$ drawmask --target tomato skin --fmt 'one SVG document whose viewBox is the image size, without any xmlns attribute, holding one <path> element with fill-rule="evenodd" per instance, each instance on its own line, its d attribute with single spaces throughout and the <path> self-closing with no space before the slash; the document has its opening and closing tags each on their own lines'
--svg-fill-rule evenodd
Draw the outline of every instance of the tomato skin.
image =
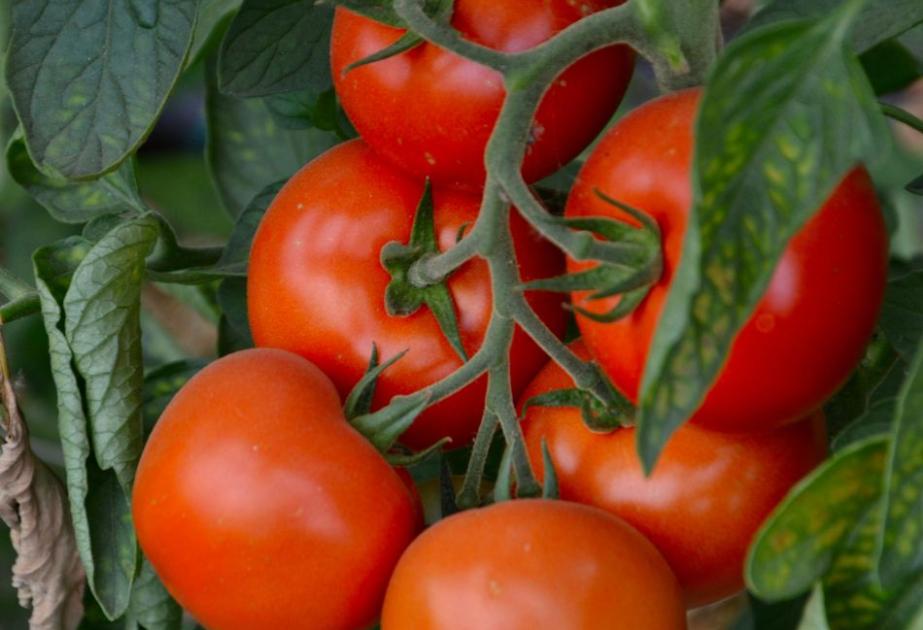
<svg viewBox="0 0 923 630">
<path fill-rule="evenodd" d="M 623 521 L 601 511 L 572 503 L 547 500 L 516 500 L 458 513 L 433 525 L 410 546 L 400 560 L 388 588 L 381 621 L 382 630 L 531 630 L 535 628 L 663 630 L 685 629 L 685 613 L 676 579 L 652 544 Z"/>
<path fill-rule="evenodd" d="M 734 342 L 726 364 L 692 422 L 722 431 L 759 431 L 792 422 L 809 413 L 837 390 L 860 360 L 873 331 L 882 303 L 887 274 L 888 236 L 873 186 L 864 168 L 858 167 L 849 173 L 821 209 L 790 242 L 775 271 L 767 291 Z M 608 325 L 578 316 L 578 324 L 587 346 L 618 387 L 631 399 L 636 401 L 648 350 L 680 255 L 692 198 L 690 175 L 693 146 L 693 124 L 701 90 L 695 89 L 659 98 L 633 111 L 606 135 L 580 172 L 567 204 L 567 216 L 595 215 L 622 218 L 626 215 L 599 199 L 593 192 L 595 188 L 652 216 L 659 222 L 663 234 L 665 273 L 636 312 L 622 320 Z M 589 310 L 605 312 L 619 299 L 585 301 L 586 292 L 573 295 L 573 300 Z M 587 268 L 587 264 L 569 261 L 570 270 Z"/>
<path fill-rule="evenodd" d="M 215 630 L 261 628 L 365 628 L 376 619 L 391 571 L 418 529 L 418 515 L 407 487 L 375 449 L 345 421 L 335 387 L 315 366 L 294 354 L 272 349 L 250 349 L 227 356 L 205 367 L 178 392 L 157 423 L 141 457 L 133 492 L 133 518 L 141 546 L 170 593 L 202 623 Z"/>
<path fill-rule="evenodd" d="M 445 338 L 432 314 L 425 306 L 409 317 L 389 317 L 385 310 L 384 293 L 390 278 L 378 260 L 382 246 L 391 241 L 408 242 L 413 216 L 423 191 L 423 182 L 409 177 L 373 153 L 359 140 L 337 146 L 300 170 L 278 194 L 259 227 L 251 251 L 248 286 L 248 313 L 256 345 L 277 347 L 296 352 L 317 364 L 332 379 L 344 397 L 365 372 L 374 341 L 383 360 L 409 349 L 408 353 L 379 377 L 374 402 L 376 408 L 386 404 L 394 395 L 414 392 L 442 378 L 463 364 Z M 457 447 L 473 440 L 482 415 L 486 378 L 481 379 L 425 411 L 401 439 L 412 448 L 423 448 L 449 435 Z M 482 342 L 491 315 L 490 278 L 485 261 L 473 260 L 451 275 L 448 285 L 456 304 L 461 338 L 470 357 Z M 433 194 L 437 237 L 442 250 L 455 244 L 460 227 L 475 224 L 480 199 L 466 193 L 434 186 Z M 523 280 L 549 276 L 563 271 L 563 258 L 553 246 L 539 239 L 514 212 L 511 223 Z M 544 353 L 523 333 L 517 330 L 511 351 L 513 391 L 519 392 L 544 363 Z M 560 297 L 547 293 L 530 294 L 530 303 L 553 330 L 562 335 L 566 321 Z"/>
<path fill-rule="evenodd" d="M 484 151 L 505 95 L 501 74 L 428 43 L 391 58 L 361 67 L 342 75 L 347 66 L 389 46 L 403 34 L 403 30 L 392 28 L 338 7 L 332 32 L 331 61 L 335 88 L 347 114 L 360 134 L 376 151 L 412 173 L 431 177 L 438 182 L 481 186 L 484 179 Z M 552 173 L 585 149 L 606 124 L 622 99 L 632 73 L 633 55 L 626 46 L 614 46 L 592 53 L 565 70 L 546 94 L 537 113 L 533 141 L 528 149 L 522 173 L 529 183 Z M 455 3 L 452 24 L 468 39 L 500 51 L 517 52 L 536 46 L 586 14 L 618 3 L 596 0 L 539 2 L 519 0 L 460 0 Z"/>
<path fill-rule="evenodd" d="M 620 517 L 638 529 L 661 551 L 680 581 L 690 607 L 717 601 L 743 588 L 743 567 L 749 542 L 767 516 L 796 482 L 822 461 L 826 453 L 824 419 L 820 411 L 801 422 L 767 433 L 719 433 L 687 424 L 677 430 L 667 444 L 650 478 L 645 477 L 635 449 L 635 430 L 627 427 L 608 434 L 592 433 L 583 423 L 579 410 L 572 408 L 530 407 L 522 424 L 530 458 L 540 477 L 544 477 L 541 443 L 545 439 L 557 474 L 561 498 L 596 506 Z M 573 387 L 573 382 L 557 364 L 549 363 L 522 394 L 521 401 L 550 390 Z M 588 353 L 579 341 L 571 347 L 584 358 Z"/>
</svg>

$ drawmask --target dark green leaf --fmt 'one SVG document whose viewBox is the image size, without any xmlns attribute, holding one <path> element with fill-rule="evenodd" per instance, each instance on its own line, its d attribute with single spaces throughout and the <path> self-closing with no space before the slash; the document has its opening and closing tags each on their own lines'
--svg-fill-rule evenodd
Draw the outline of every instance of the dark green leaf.
<svg viewBox="0 0 923 630">
<path fill-rule="evenodd" d="M 219 266 L 245 265 L 249 259 L 252 242 L 261 221 L 271 203 L 286 182 L 279 181 L 268 185 L 251 200 L 244 211 L 237 217 L 234 227 L 219 262 Z"/>
<path fill-rule="evenodd" d="M 183 612 L 181 607 L 172 599 L 153 570 L 148 561 L 144 559 L 140 572 L 134 583 L 131 595 L 129 614 L 144 630 L 179 630 L 182 625 Z"/>
<path fill-rule="evenodd" d="M 763 600 L 772 601 L 788 599 L 807 591 L 811 585 L 825 574 L 836 556 L 839 547 L 851 533 L 859 517 L 876 504 L 881 493 L 881 475 L 884 469 L 887 441 L 877 436 L 853 445 L 836 454 L 795 487 L 762 526 L 749 550 L 745 574 L 749 589 Z"/>
<path fill-rule="evenodd" d="M 154 124 L 178 76 L 191 43 L 196 13 L 196 0 L 162 0 L 146 2 L 113 2 L 109 0 L 83 0 L 79 2 L 61 2 L 57 0 L 27 0 L 12 3 L 12 28 L 6 74 L 18 116 L 23 126 L 29 153 L 42 170 L 74 178 L 90 177 L 113 170 L 137 148 Z"/>
<path fill-rule="evenodd" d="M 219 66 L 220 88 L 223 93 L 236 96 L 260 96 L 297 90 L 312 89 L 318 95 L 331 87 L 329 61 L 330 36 L 334 7 L 309 0 L 244 0 L 240 10 L 232 22 L 221 46 Z"/>
<path fill-rule="evenodd" d="M 885 476 L 885 521 L 881 541 L 881 553 L 878 565 L 878 572 L 882 585 L 886 588 L 895 589 L 911 575 L 923 573 L 923 483 L 923 344 L 921 344 L 899 396 Z"/>
<path fill-rule="evenodd" d="M 906 188 L 908 192 L 918 195 L 923 195 L 923 175 L 919 176 L 921 177 L 915 179 L 908 184 Z"/>
<path fill-rule="evenodd" d="M 911 29 L 914 25 L 923 21 L 923 5 L 917 0 L 868 0 L 856 22 L 856 27 L 851 39 L 856 49 L 861 52 L 869 49 L 879 43 Z M 777 22 L 807 18 L 822 18 L 835 11 L 845 4 L 846 0 L 775 0 L 770 2 L 752 18 L 746 29 L 748 31 Z"/>
<path fill-rule="evenodd" d="M 879 324 L 885 335 L 906 362 L 911 361 L 920 341 L 923 337 L 923 258 L 909 263 L 893 262 Z"/>
<path fill-rule="evenodd" d="M 861 441 L 873 436 L 884 436 L 890 432 L 893 424 L 894 412 L 897 405 L 897 396 L 878 399 L 871 404 L 865 412 L 843 428 L 832 441 L 831 448 L 835 451 L 839 451 L 853 443 Z"/>
<path fill-rule="evenodd" d="M 245 100 L 220 94 L 215 85 L 213 64 L 209 64 L 208 72 L 209 82 L 206 100 L 206 112 L 208 124 L 207 158 L 211 173 L 224 205 L 233 216 L 238 216 L 257 194 L 272 183 L 288 179 L 303 165 L 338 142 L 336 134 L 315 129 L 296 131 L 282 129 L 260 99 Z"/>
<path fill-rule="evenodd" d="M 9 172 L 16 182 L 28 191 L 31 196 L 49 211 L 56 220 L 69 223 L 82 223 L 100 215 L 143 212 L 146 207 L 139 194 L 132 160 L 127 160 L 116 170 L 94 181 L 78 182 L 44 174 L 32 163 L 21 136 L 15 136 L 7 147 L 6 159 Z"/>
<path fill-rule="evenodd" d="M 917 58 L 905 47 L 895 40 L 889 40 L 881 43 L 867 51 L 861 56 L 860 60 L 876 94 L 886 94 L 903 89 L 918 79 L 923 73 L 923 61 Z"/>
<path fill-rule="evenodd" d="M 843 9 L 820 23 L 790 22 L 755 31 L 731 44 L 716 65 L 702 101 L 695 133 L 697 139 L 693 178 L 694 204 L 684 241 L 683 254 L 653 340 L 642 383 L 638 436 L 641 459 L 649 470 L 671 433 L 697 409 L 720 369 L 735 336 L 757 305 L 790 238 L 821 206 L 850 167 L 867 156 L 883 152 L 877 141 L 889 134 L 863 73 L 843 45 L 859 6 L 852 0 Z"/>
</svg>

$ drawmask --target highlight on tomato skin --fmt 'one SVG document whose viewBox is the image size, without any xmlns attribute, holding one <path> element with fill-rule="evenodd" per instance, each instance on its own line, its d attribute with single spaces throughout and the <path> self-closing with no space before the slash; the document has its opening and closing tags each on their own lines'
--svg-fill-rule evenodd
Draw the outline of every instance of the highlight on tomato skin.
<svg viewBox="0 0 923 630">
<path fill-rule="evenodd" d="M 457 513 L 436 523 L 415 540 L 404 553 L 389 583 L 381 620 L 381 630 L 532 630 L 536 628 L 664 630 L 681 630 L 686 627 L 685 611 L 677 580 L 654 546 L 626 522 L 595 508 L 568 502 L 538 499 L 519 499 Z"/>
<path fill-rule="evenodd" d="M 251 249 L 247 289 L 249 320 L 256 345 L 293 351 L 317 364 L 345 397 L 365 372 L 374 345 L 383 361 L 408 352 L 379 376 L 372 408 L 380 408 L 398 394 L 409 394 L 430 385 L 464 364 L 426 306 L 409 316 L 391 317 L 385 309 L 385 290 L 391 278 L 379 259 L 383 245 L 393 241 L 406 243 L 424 188 L 424 180 L 410 177 L 374 153 L 359 139 L 334 147 L 299 170 L 280 191 L 261 222 Z M 448 436 L 455 448 L 471 443 L 482 417 L 487 376 L 425 410 L 400 440 L 415 450 L 425 448 Z M 492 309 L 490 277 L 486 262 L 478 259 L 466 263 L 449 277 L 447 286 L 454 299 L 461 339 L 469 358 L 483 342 Z M 478 216 L 480 197 L 466 192 L 433 185 L 434 219 L 439 247 L 444 251 L 456 243 L 462 230 L 472 227 Z M 539 238 L 514 211 L 510 223 L 520 272 L 524 281 L 563 273 L 563 255 L 549 243 Z M 524 332 L 516 330 L 510 351 L 513 392 L 518 394 L 544 363 L 544 353 Z M 559 336 L 565 331 L 565 315 L 560 294 L 529 292 L 526 298 L 546 324 Z"/>
<path fill-rule="evenodd" d="M 635 449 L 635 429 L 626 427 L 607 434 L 592 433 L 584 424 L 579 409 L 529 406 L 522 425 L 531 462 L 540 478 L 544 476 L 541 442 L 546 442 L 557 476 L 561 498 L 595 506 L 625 519 L 655 544 L 677 575 L 690 608 L 716 602 L 744 588 L 743 570 L 747 549 L 763 521 L 794 485 L 824 459 L 827 447 L 823 413 L 817 412 L 799 422 L 770 432 L 729 434 L 686 425 L 678 429 L 667 444 L 650 478 L 645 477 Z M 548 391 L 573 387 L 573 382 L 559 366 L 550 362 L 521 395 L 520 407 L 530 398 Z M 580 341 L 570 345 L 580 356 L 589 356 L 585 346 Z"/>
<path fill-rule="evenodd" d="M 155 427 L 141 457 L 132 497 L 132 515 L 141 548 L 171 595 L 201 623 L 214 630 L 266 628 L 359 629 L 369 627 L 378 616 L 388 580 L 399 557 L 421 527 L 419 499 L 370 443 L 347 423 L 334 385 L 316 366 L 292 353 L 274 349 L 249 349 L 215 360 L 187 382 L 166 408 Z"/>
<path fill-rule="evenodd" d="M 331 48 L 332 74 L 336 91 L 351 122 L 374 150 L 408 171 L 440 183 L 478 187 L 484 183 L 484 147 L 498 117 L 505 93 L 502 77 L 495 71 L 427 43 L 393 57 L 344 72 L 348 66 L 392 45 L 404 33 L 338 6 L 332 33 Z M 627 46 L 611 46 L 581 58 L 556 79 L 539 106 L 522 170 L 527 183 L 549 175 L 576 157 L 598 134 L 617 109 L 632 76 L 634 53 Z M 459 0 L 454 4 L 452 23 L 466 38 L 499 51 L 518 52 L 534 47 L 589 13 L 622 3 L 598 0 L 527 2 L 515 0 Z"/>
<path fill-rule="evenodd" d="M 888 265 L 888 234 L 874 187 L 863 166 L 849 172 L 816 215 L 793 237 L 779 262 L 764 296 L 734 341 L 724 367 L 691 422 L 720 431 L 762 431 L 797 421 L 814 411 L 838 389 L 857 366 L 872 335 L 883 301 Z M 604 324 L 578 314 L 577 323 L 587 347 L 615 384 L 629 399 L 636 401 L 650 345 L 681 257 L 692 196 L 690 173 L 694 143 L 694 121 L 702 89 L 696 88 L 659 97 L 631 111 L 604 135 L 580 171 L 568 199 L 565 216 L 604 216 L 635 223 L 626 213 L 601 199 L 597 190 L 654 218 L 662 229 L 664 269 L 660 280 L 634 312 L 619 321 Z M 591 312 L 606 313 L 618 303 L 618 297 L 589 301 L 586 291 L 572 293 L 572 302 Z M 568 260 L 569 271 L 583 270 L 594 264 Z"/>
</svg>

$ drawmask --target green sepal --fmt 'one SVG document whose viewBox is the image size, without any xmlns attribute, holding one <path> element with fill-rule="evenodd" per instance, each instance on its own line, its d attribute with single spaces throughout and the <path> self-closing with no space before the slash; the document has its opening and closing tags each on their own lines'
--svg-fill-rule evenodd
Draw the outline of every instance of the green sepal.
<svg viewBox="0 0 923 630">
<path fill-rule="evenodd" d="M 512 499 L 512 462 L 511 449 L 508 445 L 504 450 L 498 470 L 493 493 L 493 498 L 494 502 L 498 502 L 507 501 Z"/>
<path fill-rule="evenodd" d="M 407 32 L 391 45 L 379 51 L 350 64 L 342 70 L 341 75 L 344 76 L 353 70 L 359 67 L 387 59 L 413 49 L 422 44 L 425 40 L 414 32 Z"/>
<path fill-rule="evenodd" d="M 444 437 L 431 445 L 420 451 L 407 453 L 391 451 L 384 455 L 385 459 L 393 466 L 402 467 L 409 467 L 418 464 L 432 456 L 433 453 L 441 451 L 442 447 L 452 442 L 450 437 Z"/>
<path fill-rule="evenodd" d="M 439 252 L 437 245 L 431 185 L 427 179 L 423 194 L 416 210 L 409 243 L 389 242 L 382 248 L 380 256 L 381 264 L 392 276 L 385 292 L 385 305 L 388 315 L 402 317 L 412 315 L 425 304 L 435 317 L 446 339 L 462 360 L 467 362 L 468 358 L 461 339 L 454 303 L 445 281 L 422 287 L 414 285 L 410 278 L 410 270 L 415 263 Z"/>
<path fill-rule="evenodd" d="M 375 412 L 361 415 L 350 420 L 351 425 L 370 441 L 380 452 L 387 452 L 396 442 L 401 435 L 430 403 L 429 395 L 412 395 L 394 398 L 389 405 Z"/>
<path fill-rule="evenodd" d="M 549 391 L 530 398 L 523 404 L 523 415 L 529 407 L 573 407 L 579 409 L 584 423 L 590 431 L 603 433 L 631 425 L 633 418 L 633 408 L 623 397 L 616 392 L 613 399 L 618 401 L 622 404 L 617 408 L 610 408 L 589 392 L 576 388 L 567 388 Z M 615 390 L 607 379 L 603 379 L 610 389 Z"/>
<path fill-rule="evenodd" d="M 542 498 L 549 499 L 557 499 L 560 497 L 558 480 L 557 475 L 546 440 L 543 438 L 541 443 L 544 477 L 542 492 Z"/>
<path fill-rule="evenodd" d="M 917 195 L 923 196 L 923 175 L 920 176 L 912 181 L 906 186 L 906 190 L 911 193 Z"/>
<path fill-rule="evenodd" d="M 623 297 L 614 308 L 604 313 L 596 313 L 577 306 L 571 307 L 578 313 L 594 320 L 607 323 L 615 321 L 629 314 L 641 303 L 651 287 L 660 277 L 662 270 L 661 233 L 656 221 L 644 213 L 612 198 L 596 189 L 595 194 L 605 202 L 624 211 L 640 223 L 637 227 L 621 221 L 602 217 L 556 218 L 558 222 L 572 229 L 593 233 L 604 240 L 596 243 L 600 256 L 596 267 L 574 273 L 524 283 L 521 288 L 525 290 L 542 290 L 559 292 L 592 291 L 587 300 L 598 300 L 621 294 Z"/>
<path fill-rule="evenodd" d="M 370 413 L 377 381 L 382 372 L 392 365 L 406 354 L 407 350 L 402 351 L 384 363 L 379 365 L 379 356 L 377 345 L 373 343 L 368 367 L 365 373 L 349 393 L 344 404 L 344 413 L 349 421 L 350 420 Z"/>
<path fill-rule="evenodd" d="M 452 469 L 446 457 L 440 457 L 440 473 L 439 477 L 440 483 L 440 507 L 442 519 L 460 511 L 456 500 Z"/>
</svg>

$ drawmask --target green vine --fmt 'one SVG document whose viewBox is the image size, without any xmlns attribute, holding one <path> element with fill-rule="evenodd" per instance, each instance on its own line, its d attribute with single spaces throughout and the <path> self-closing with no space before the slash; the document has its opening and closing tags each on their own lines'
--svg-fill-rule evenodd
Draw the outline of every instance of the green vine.
<svg viewBox="0 0 923 630">
<path fill-rule="evenodd" d="M 501 73 L 507 94 L 484 157 L 487 172 L 479 218 L 466 237 L 448 251 L 419 258 L 405 274 L 410 283 L 419 288 L 436 285 L 469 260 L 480 256 L 489 266 L 494 304 L 492 317 L 482 346 L 462 367 L 444 379 L 412 395 L 395 398 L 389 405 L 407 406 L 411 400 L 433 405 L 487 372 L 488 386 L 483 420 L 475 440 L 465 479 L 457 499 L 461 508 L 477 504 L 489 446 L 499 426 L 505 440 L 513 479 L 519 496 L 539 496 L 543 492 L 529 463 L 511 389 L 508 353 L 516 326 L 521 327 L 574 381 L 624 424 L 632 422 L 634 407 L 613 388 L 597 365 L 576 356 L 538 317 L 527 302 L 517 267 L 508 218 L 512 203 L 532 227 L 572 258 L 623 266 L 637 263 L 639 244 L 601 239 L 588 230 L 574 228 L 546 211 L 519 172 L 531 134 L 532 121 L 545 91 L 562 71 L 586 54 L 613 44 L 628 44 L 653 63 L 660 85 L 667 90 L 702 83 L 720 42 L 717 2 L 698 0 L 678 9 L 663 1 L 637 0 L 585 17 L 535 48 L 519 53 L 499 52 L 462 38 L 449 24 L 427 15 L 422 0 L 396 0 L 393 8 L 412 34 Z M 641 246 L 654 252 L 637 271 L 649 286 L 660 274 L 659 238 Z M 678 20 L 686 26 L 682 29 L 674 28 Z"/>
</svg>

